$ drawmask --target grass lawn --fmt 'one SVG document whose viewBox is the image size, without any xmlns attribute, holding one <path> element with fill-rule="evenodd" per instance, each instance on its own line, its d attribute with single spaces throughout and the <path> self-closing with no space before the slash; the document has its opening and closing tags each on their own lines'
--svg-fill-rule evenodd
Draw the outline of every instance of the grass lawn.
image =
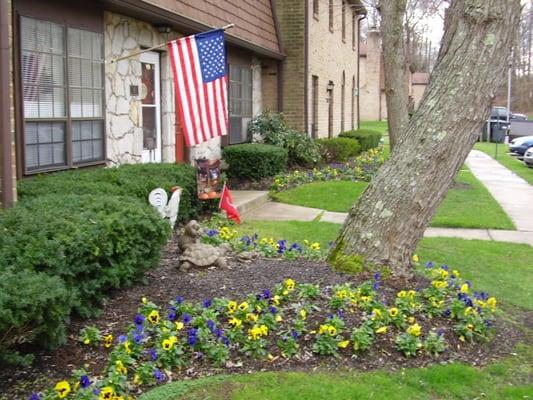
<svg viewBox="0 0 533 400">
<path fill-rule="evenodd" d="M 433 219 L 431 226 L 446 227 L 481 228 L 504 229 L 515 229 L 513 223 L 489 192 L 467 169 L 460 172 L 456 180 L 458 186 L 450 190 Z M 307 184 L 275 194 L 275 200 L 285 203 L 323 209 L 338 212 L 347 212 L 366 187 L 367 183 L 363 182 L 331 181 L 333 182 L 319 182 Z"/>
<path fill-rule="evenodd" d="M 360 125 L 360 129 L 369 129 L 378 131 L 385 135 L 387 133 L 388 129 L 388 122 L 386 121 L 361 121 Z"/>
<path fill-rule="evenodd" d="M 528 182 L 528 183 L 533 184 L 533 168 L 528 168 L 523 162 L 518 160 L 514 157 L 510 156 L 507 152 L 508 150 L 506 145 L 499 144 L 498 149 L 498 153 L 496 158 L 496 145 L 493 143 L 488 143 L 484 142 L 482 143 L 475 143 L 474 149 L 482 151 L 490 156 L 494 158 L 504 166 L 511 170 Z"/>
<path fill-rule="evenodd" d="M 480 369 L 458 363 L 405 370 L 394 372 L 378 371 L 366 373 L 339 370 L 334 373 L 302 372 L 271 372 L 228 376 L 222 375 L 196 380 L 171 383 L 153 390 L 141 396 L 139 400 L 198 400 L 202 399 L 221 400 L 267 399 L 271 400 L 314 399 L 460 399 L 526 399 L 533 395 L 533 386 L 531 378 L 533 371 L 533 347 L 519 344 L 514 356 Z M 533 259 L 533 248 L 526 245 L 445 238 L 427 238 L 422 240 L 418 253 L 423 261 L 431 260 L 440 263 L 445 263 L 460 270 L 466 278 L 473 280 L 476 289 L 488 291 L 491 295 L 495 295 L 504 306 L 514 305 L 533 310 L 533 269 L 527 261 Z M 306 239 L 319 242 L 324 246 L 336 236 L 341 225 L 322 222 L 295 222 L 248 221 L 237 227 L 240 233 L 257 233 L 261 236 L 296 241 Z"/>
<path fill-rule="evenodd" d="M 140 400 L 173 400 L 182 399 L 193 400 L 208 399 L 241 400 L 256 399 L 281 400 L 304 399 L 308 400 L 319 399 L 345 400 L 368 399 L 474 399 L 480 398 L 494 400 L 515 399 L 525 399 L 533 393 L 533 386 L 528 378 L 533 360 L 533 349 L 524 346 L 518 350 L 518 355 L 482 369 L 478 369 L 460 364 L 438 365 L 427 368 L 409 369 L 393 373 L 380 371 L 368 373 L 339 372 L 335 374 L 295 372 L 275 372 L 230 376 L 218 376 L 187 382 L 176 382 L 156 389 L 140 397 Z"/>
</svg>

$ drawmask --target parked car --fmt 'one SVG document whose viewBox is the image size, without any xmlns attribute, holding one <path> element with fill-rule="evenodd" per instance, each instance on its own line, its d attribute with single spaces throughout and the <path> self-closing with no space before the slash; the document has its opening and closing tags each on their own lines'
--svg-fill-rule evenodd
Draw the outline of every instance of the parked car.
<svg viewBox="0 0 533 400">
<path fill-rule="evenodd" d="M 521 137 L 514 139 L 510 142 L 509 147 L 510 152 L 515 153 L 521 156 L 523 156 L 526 151 L 527 150 L 531 147 L 533 147 L 533 136 L 524 136 L 526 137 Z"/>
<path fill-rule="evenodd" d="M 525 165 L 531 168 L 533 168 L 533 147 L 529 147 L 531 148 L 527 149 L 524 155 L 523 162 L 524 160 Z"/>
<path fill-rule="evenodd" d="M 499 107 L 492 107 L 491 111 L 490 118 L 493 121 L 507 121 L 507 114 L 509 113 L 509 119 L 512 120 L 527 120 L 527 116 L 524 114 L 516 113 L 508 112 L 507 108 L 498 106 Z"/>
<path fill-rule="evenodd" d="M 511 116 L 511 120 L 526 120 L 529 118 L 524 114 L 516 113 L 512 113 Z"/>
</svg>

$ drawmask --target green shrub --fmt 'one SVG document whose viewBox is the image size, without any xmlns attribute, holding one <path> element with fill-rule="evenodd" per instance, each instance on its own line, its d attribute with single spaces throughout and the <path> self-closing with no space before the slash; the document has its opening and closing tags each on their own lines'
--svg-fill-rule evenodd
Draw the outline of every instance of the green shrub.
<svg viewBox="0 0 533 400">
<path fill-rule="evenodd" d="M 359 130 L 347 131 L 340 134 L 339 136 L 344 138 L 357 139 L 361 147 L 361 151 L 366 151 L 372 148 L 378 147 L 382 138 L 382 134 L 378 131 L 367 129 L 361 129 Z"/>
<path fill-rule="evenodd" d="M 43 175 L 18 181 L 18 193 L 22 202 L 35 197 L 51 194 L 74 194 L 78 195 L 91 194 L 128 196 L 137 197 L 146 203 L 148 195 L 154 188 L 161 187 L 169 192 L 173 186 L 180 186 L 183 190 L 181 197 L 178 220 L 182 222 L 197 217 L 203 206 L 197 197 L 196 172 L 190 165 L 165 163 L 167 164 L 146 164 L 124 165 L 114 168 L 105 168 L 74 170 Z"/>
<path fill-rule="evenodd" d="M 14 350 L 17 345 L 34 342 L 46 346 L 64 343 L 66 331 L 65 327 L 68 322 L 73 300 L 73 293 L 66 289 L 65 285 L 61 278 L 41 272 L 30 273 L 24 270 L 19 271 L 12 268 L 0 270 L 0 363 L 21 363 L 26 364 L 32 356 L 23 356 Z"/>
<path fill-rule="evenodd" d="M 231 177 L 244 178 L 248 178 L 255 180 L 273 176 L 285 169 L 287 165 L 288 152 L 284 148 L 265 144 L 254 144 L 248 143 L 244 144 L 230 146 L 223 149 L 223 158 L 229 164 L 228 175 Z"/>
<path fill-rule="evenodd" d="M 257 141 L 285 148 L 288 152 L 288 162 L 292 165 L 310 166 L 318 163 L 321 159 L 319 147 L 309 135 L 299 132 L 288 127 L 285 122 L 282 114 L 266 111 L 251 121 L 248 126 L 248 135 L 250 140 Z"/>
<path fill-rule="evenodd" d="M 344 162 L 353 157 L 357 156 L 361 151 L 361 147 L 356 139 L 337 137 L 339 138 L 334 138 L 318 139 L 317 142 L 321 147 L 321 152 L 323 160 L 327 163 L 334 162 Z"/>
<path fill-rule="evenodd" d="M 29 324 L 29 332 L 39 332 L 39 343 L 52 346 L 61 342 L 64 332 L 64 324 L 73 310 L 83 317 L 94 315 L 98 310 L 107 292 L 111 289 L 128 286 L 143 276 L 144 271 L 158 264 L 160 253 L 169 235 L 170 227 L 151 206 L 133 197 L 126 196 L 55 194 L 24 201 L 0 215 L 0 232 L 7 233 L 0 235 L 0 279 L 4 282 L 4 275 L 10 276 L 12 270 L 27 275 L 27 283 L 33 279 L 42 286 L 56 287 L 58 293 L 54 295 L 50 290 L 44 289 L 42 296 L 24 296 L 25 305 L 21 307 L 14 303 L 8 292 L 0 310 L 0 338 L 6 334 L 2 329 L 4 321 L 17 320 Z M 55 315 L 43 319 L 37 315 L 24 316 L 25 310 L 39 309 L 46 306 Z"/>
</svg>

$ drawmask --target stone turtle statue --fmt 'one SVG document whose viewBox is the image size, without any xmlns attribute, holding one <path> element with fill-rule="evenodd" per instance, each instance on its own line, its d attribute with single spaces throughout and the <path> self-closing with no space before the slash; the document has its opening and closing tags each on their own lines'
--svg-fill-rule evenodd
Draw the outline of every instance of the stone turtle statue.
<svg viewBox="0 0 533 400">
<path fill-rule="evenodd" d="M 182 252 L 179 258 L 179 270 L 183 272 L 188 272 L 191 268 L 196 267 L 204 268 L 214 266 L 223 269 L 227 268 L 226 254 L 230 249 L 229 244 L 223 244 L 219 247 L 198 242 L 201 236 L 201 227 L 197 221 L 191 220 L 185 227 L 183 235 L 178 239 L 178 246 Z"/>
</svg>

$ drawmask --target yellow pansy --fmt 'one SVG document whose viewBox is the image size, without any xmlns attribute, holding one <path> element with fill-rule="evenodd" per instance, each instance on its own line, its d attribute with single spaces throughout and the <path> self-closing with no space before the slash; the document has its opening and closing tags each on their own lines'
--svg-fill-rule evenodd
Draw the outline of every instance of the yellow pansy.
<svg viewBox="0 0 533 400">
<path fill-rule="evenodd" d="M 416 254 L 412 256 L 412 260 L 414 263 L 418 263 L 419 261 L 419 259 L 418 254 L 417 256 Z"/>
<path fill-rule="evenodd" d="M 320 244 L 317 242 L 315 242 L 311 244 L 310 247 L 311 250 L 320 250 Z"/>
<path fill-rule="evenodd" d="M 110 334 L 103 337 L 104 345 L 105 348 L 110 348 L 112 346 L 113 342 L 113 336 L 114 335 Z"/>
<path fill-rule="evenodd" d="M 176 331 L 177 330 L 182 330 L 184 327 L 184 323 L 180 321 L 179 322 L 175 322 Z"/>
<path fill-rule="evenodd" d="M 149 313 L 148 318 L 149 322 L 155 325 L 159 323 L 160 317 L 159 313 L 157 310 L 153 310 Z"/>
<path fill-rule="evenodd" d="M 497 302 L 495 297 L 491 297 L 487 299 L 487 304 L 493 312 L 495 310 Z"/>
<path fill-rule="evenodd" d="M 409 324 L 414 324 L 416 321 L 415 317 L 411 316 L 407 318 L 407 320 Z"/>
<path fill-rule="evenodd" d="M 112 400 L 114 396 L 114 391 L 112 387 L 107 386 L 107 387 L 102 388 L 99 395 L 99 400 Z"/>
<path fill-rule="evenodd" d="M 174 341 L 170 339 L 166 339 L 162 341 L 162 348 L 167 351 L 171 350 L 172 349 L 174 345 Z"/>
<path fill-rule="evenodd" d="M 343 290 L 338 291 L 336 294 L 337 297 L 341 300 L 343 300 L 348 294 L 348 292 L 347 291 L 343 289 Z"/>
<path fill-rule="evenodd" d="M 234 317 L 227 322 L 235 328 L 239 328 L 242 324 L 242 322 L 241 320 Z"/>
<path fill-rule="evenodd" d="M 299 313 L 302 320 L 305 320 L 307 316 L 307 311 L 305 309 L 301 309 Z"/>
<path fill-rule="evenodd" d="M 469 291 L 469 285 L 466 283 L 465 283 L 461 285 L 460 290 L 461 293 L 468 293 Z"/>
<path fill-rule="evenodd" d="M 251 322 L 256 322 L 258 320 L 258 316 L 255 314 L 251 313 L 247 313 L 246 315 L 246 319 Z"/>
<path fill-rule="evenodd" d="M 403 290 L 399 292 L 398 291 L 397 296 L 399 298 L 403 298 L 407 296 L 407 292 L 404 290 Z"/>
<path fill-rule="evenodd" d="M 248 310 L 249 305 L 248 304 L 247 302 L 241 302 L 243 303 L 239 304 L 238 309 L 242 311 Z"/>
<path fill-rule="evenodd" d="M 349 340 L 346 340 L 339 342 L 338 345 L 339 348 L 345 348 L 349 345 L 350 341 Z"/>
<path fill-rule="evenodd" d="M 419 324 L 415 323 L 407 328 L 407 333 L 413 336 L 417 336 L 416 337 L 420 336 L 421 332 L 421 327 Z"/>
<path fill-rule="evenodd" d="M 142 301 L 143 304 L 147 304 L 148 303 L 148 299 L 146 297 L 142 297 L 141 301 Z"/>
<path fill-rule="evenodd" d="M 57 394 L 60 399 L 64 398 L 70 393 L 71 389 L 70 384 L 66 381 L 64 380 L 57 383 L 54 388 L 57 393 Z"/>
<path fill-rule="evenodd" d="M 228 311 L 230 313 L 232 313 L 236 311 L 238 306 L 237 302 L 235 301 L 229 301 L 227 305 Z"/>
<path fill-rule="evenodd" d="M 262 325 L 258 328 L 261 330 L 262 335 L 268 335 L 268 327 L 266 325 Z"/>
<path fill-rule="evenodd" d="M 128 370 L 127 369 L 124 365 L 122 361 L 121 360 L 117 360 L 115 364 L 117 373 L 124 375 L 127 375 Z"/>
<path fill-rule="evenodd" d="M 329 335 L 333 336 L 334 335 L 337 333 L 337 329 L 333 326 L 330 325 L 328 328 L 328 331 Z"/>
<path fill-rule="evenodd" d="M 389 315 L 392 317 L 396 317 L 398 314 L 398 309 L 396 307 L 392 307 L 394 308 L 389 309 Z"/>
<path fill-rule="evenodd" d="M 130 345 L 130 343 L 127 339 L 124 343 L 124 347 L 127 354 L 131 354 L 132 352 Z"/>
<path fill-rule="evenodd" d="M 89 345 L 91 343 L 90 339 L 86 339 L 82 342 L 86 345 Z"/>
<path fill-rule="evenodd" d="M 295 286 L 295 282 L 294 280 L 289 278 L 290 279 L 285 280 L 284 285 L 285 283 L 285 288 L 290 291 L 292 291 L 293 290 Z"/>
<path fill-rule="evenodd" d="M 447 278 L 449 274 L 448 271 L 447 271 L 443 269 L 441 269 L 440 272 L 441 278 L 443 279 Z"/>
<path fill-rule="evenodd" d="M 372 311 L 372 315 L 371 319 L 373 320 L 377 319 L 381 319 L 382 315 L 382 313 L 380 309 L 374 308 Z"/>
<path fill-rule="evenodd" d="M 275 295 L 272 299 L 273 304 L 275 305 L 279 305 L 280 303 L 280 297 L 279 295 Z"/>
<path fill-rule="evenodd" d="M 381 334 L 383 334 L 387 332 L 387 328 L 388 327 L 384 326 L 379 328 L 376 330 L 376 333 Z"/>
<path fill-rule="evenodd" d="M 259 338 L 263 335 L 262 331 L 259 327 L 255 326 L 254 327 L 248 330 L 248 337 L 253 340 L 257 340 Z"/>
<path fill-rule="evenodd" d="M 457 279 L 460 275 L 459 271 L 455 270 L 452 270 L 452 273 Z"/>
<path fill-rule="evenodd" d="M 282 320 L 282 319 L 281 315 L 277 314 L 275 318 L 276 323 L 277 322 L 281 322 Z"/>
</svg>

